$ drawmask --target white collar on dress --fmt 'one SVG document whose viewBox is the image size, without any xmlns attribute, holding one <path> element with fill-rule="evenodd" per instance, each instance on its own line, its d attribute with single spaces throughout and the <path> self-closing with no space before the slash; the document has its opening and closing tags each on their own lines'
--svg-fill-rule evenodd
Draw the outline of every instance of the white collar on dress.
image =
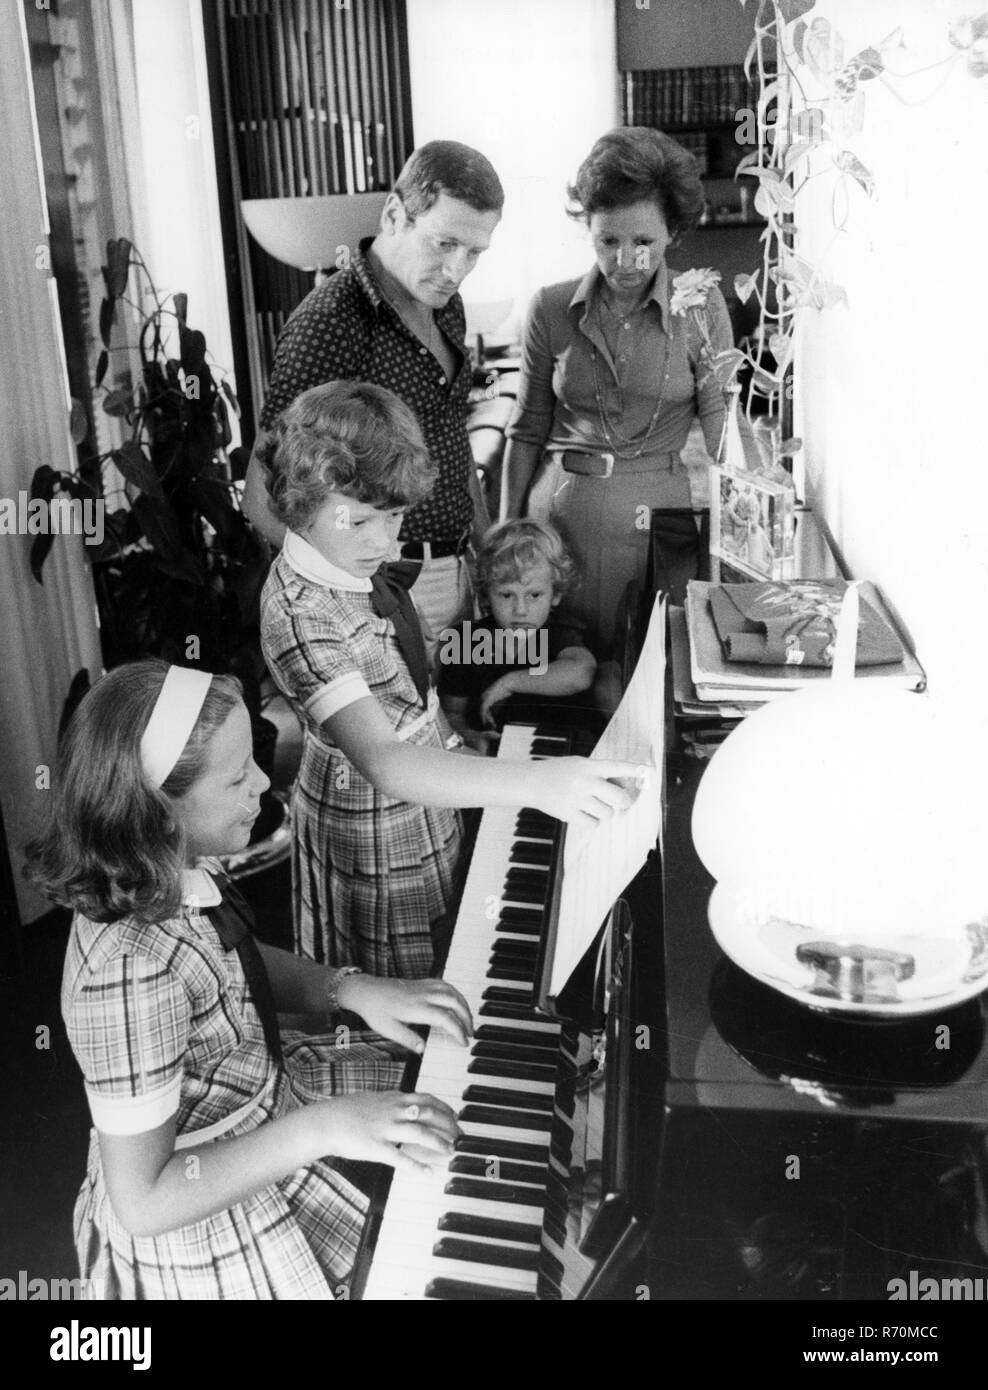
<svg viewBox="0 0 988 1390">
<path fill-rule="evenodd" d="M 182 905 L 196 909 L 218 906 L 222 901 L 222 895 L 218 886 L 209 871 L 212 861 L 206 860 L 192 868 L 187 868 L 182 871 Z"/>
<path fill-rule="evenodd" d="M 292 569 L 303 578 L 320 585 L 350 592 L 370 593 L 372 589 L 370 577 L 355 577 L 332 563 L 299 534 L 289 530 L 286 535 L 282 552 Z"/>
</svg>

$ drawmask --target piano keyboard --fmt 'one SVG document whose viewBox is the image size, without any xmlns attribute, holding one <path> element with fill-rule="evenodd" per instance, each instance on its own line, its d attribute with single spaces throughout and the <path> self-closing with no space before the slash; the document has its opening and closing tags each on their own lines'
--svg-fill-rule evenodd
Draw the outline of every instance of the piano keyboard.
<svg viewBox="0 0 988 1390">
<path fill-rule="evenodd" d="M 534 1012 L 531 1004 L 544 903 L 548 899 L 556 821 L 531 809 L 491 808 L 483 811 L 443 976 L 463 993 L 473 1012 L 476 1033 L 469 1048 L 461 1048 L 436 1030 L 427 1039 L 415 1090 L 444 1099 L 458 1114 L 462 1135 L 447 1165 L 428 1174 L 395 1173 L 363 1294 L 364 1299 L 522 1299 L 559 1296 L 546 1286 L 543 1227 L 548 1227 L 553 1248 L 565 1222 L 565 1195 L 560 1212 L 558 1194 L 559 1120 L 553 1116 L 561 1064 L 567 1075 L 573 1063 L 560 1055 L 561 1025 Z M 503 731 L 497 756 L 520 760 L 568 751 L 567 739 L 539 737 L 532 726 L 508 725 Z"/>
</svg>

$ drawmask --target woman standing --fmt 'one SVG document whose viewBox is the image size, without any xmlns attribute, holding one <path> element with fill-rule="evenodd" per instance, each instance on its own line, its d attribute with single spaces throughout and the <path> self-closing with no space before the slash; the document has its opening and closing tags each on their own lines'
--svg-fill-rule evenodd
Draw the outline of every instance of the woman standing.
<svg viewBox="0 0 988 1390">
<path fill-rule="evenodd" d="M 584 584 L 571 603 L 587 626 L 588 643 L 600 659 L 610 655 L 616 611 L 629 581 L 644 581 L 652 508 L 690 506 L 689 478 L 679 456 L 694 419 L 699 415 L 708 452 L 715 457 L 724 421 L 724 396 L 702 358 L 733 346 L 730 321 L 720 289 L 709 287 L 703 309 L 708 345 L 693 313 L 677 313 L 665 251 L 700 219 L 704 199 L 695 159 L 669 136 L 650 128 L 632 127 L 613 130 L 596 142 L 568 192 L 592 239 L 597 264 L 584 277 L 543 288 L 532 299 L 524 334 L 521 383 L 506 455 L 506 515 L 528 514 L 556 525 L 572 551 Z"/>
</svg>

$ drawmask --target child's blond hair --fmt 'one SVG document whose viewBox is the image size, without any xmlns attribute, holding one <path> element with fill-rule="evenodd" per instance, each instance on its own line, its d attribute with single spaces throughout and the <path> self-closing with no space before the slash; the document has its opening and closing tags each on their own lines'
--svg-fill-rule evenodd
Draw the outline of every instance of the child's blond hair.
<svg viewBox="0 0 988 1390">
<path fill-rule="evenodd" d="M 478 597 L 482 606 L 486 609 L 491 586 L 498 582 L 521 582 L 524 575 L 541 561 L 549 565 L 552 575 L 553 598 L 561 598 L 573 588 L 577 580 L 575 565 L 559 533 L 551 525 L 528 518 L 505 520 L 493 526 L 485 533 L 475 560 L 475 578 Z"/>
</svg>

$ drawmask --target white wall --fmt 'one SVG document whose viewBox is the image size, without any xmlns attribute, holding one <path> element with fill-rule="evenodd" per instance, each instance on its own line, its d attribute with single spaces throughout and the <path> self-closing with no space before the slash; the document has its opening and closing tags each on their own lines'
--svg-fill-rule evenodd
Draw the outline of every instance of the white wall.
<svg viewBox="0 0 988 1390">
<path fill-rule="evenodd" d="M 797 429 L 806 441 L 807 482 L 854 576 L 876 580 L 884 587 L 911 629 L 934 690 L 988 687 L 985 605 L 988 598 L 988 274 L 984 235 L 988 219 L 988 79 L 969 76 L 947 40 L 948 23 L 965 5 L 921 0 L 832 0 L 820 8 L 845 37 L 848 57 L 901 25 L 907 47 L 893 55 L 898 72 L 927 71 L 895 82 L 901 101 L 878 82 L 868 82 L 863 130 L 849 142 L 874 175 L 878 194 L 871 200 L 854 185 L 848 191 L 844 230 L 834 231 L 835 173 L 824 171 L 796 201 L 801 249 L 846 289 L 850 307 L 811 313 L 803 320 L 797 367 Z"/>
<path fill-rule="evenodd" d="M 537 287 L 583 273 L 594 261 L 585 230 L 565 216 L 565 189 L 596 138 L 618 123 L 614 11 L 614 0 L 407 0 L 414 135 L 417 145 L 433 139 L 455 139 L 479 149 L 492 160 L 506 190 L 505 214 L 488 251 L 463 288 L 468 303 L 514 298 L 516 319 Z"/>
</svg>

